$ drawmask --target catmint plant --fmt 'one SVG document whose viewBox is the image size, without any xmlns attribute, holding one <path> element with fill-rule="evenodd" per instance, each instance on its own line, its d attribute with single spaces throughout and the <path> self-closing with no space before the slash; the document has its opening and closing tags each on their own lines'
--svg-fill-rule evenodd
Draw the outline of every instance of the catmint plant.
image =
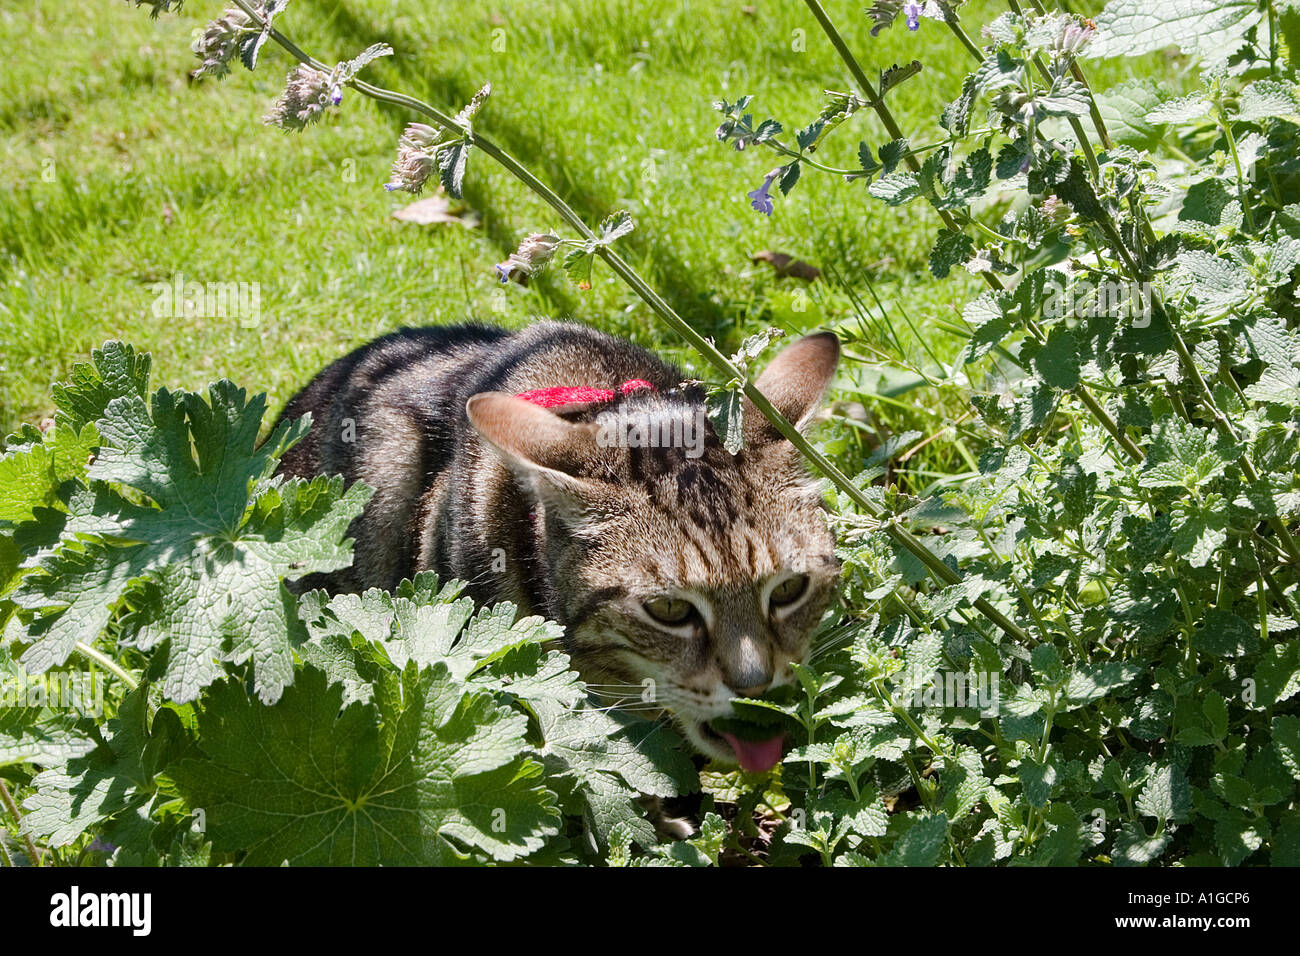
<svg viewBox="0 0 1300 956">
<path fill-rule="evenodd" d="M 962 2 L 879 0 L 867 11 L 873 37 L 901 18 L 908 32 L 948 31 L 971 65 L 959 88 L 932 91 L 942 138 L 915 145 L 891 112 L 891 90 L 925 75 L 918 60 L 870 74 L 819 1 L 804 3 L 853 80 L 802 127 L 754 117 L 751 97 L 719 102 L 716 135 L 748 169 L 745 215 L 775 212 L 775 188 L 846 188 L 893 211 L 924 203 L 939 221 L 925 268 L 936 283 L 964 269 L 987 286 L 943 326 L 963 339 L 955 354 L 931 354 L 920 385 L 958 396 L 967 413 L 945 433 L 885 435 L 865 457 L 801 436 L 752 385 L 751 366 L 779 332 L 752 335 L 729 357 L 680 318 L 613 248 L 634 226 L 624 211 L 593 227 L 473 124 L 489 86 L 454 116 L 357 76 L 386 46 L 332 66 L 308 56 L 270 24 L 284 4 L 236 1 L 194 43 L 199 75 L 219 79 L 270 39 L 299 60 L 267 122 L 300 132 L 343 104 L 345 88 L 412 111 L 385 188 L 419 193 L 434 173 L 458 197 L 472 150 L 495 160 L 549 204 L 564 225 L 526 236 L 495 274 L 533 276 L 557 258 L 582 288 L 599 258 L 718 373 L 708 389 L 710 416 L 729 450 L 741 452 L 743 396 L 829 479 L 844 589 L 784 692 L 732 702 L 744 722 L 787 733 L 796 745 L 772 775 L 693 767 L 663 730 L 593 705 L 557 644 L 558 628 L 506 606 L 478 609 L 431 574 L 365 595 L 293 594 L 283 582 L 347 563 L 347 531 L 370 491 L 335 478 L 276 480 L 274 467 L 304 426 L 283 427 L 257 442 L 266 402 L 222 381 L 203 394 L 149 388 L 149 356 L 110 342 L 55 390 L 55 424 L 10 436 L 0 466 L 11 477 L 0 534 L 15 563 L 0 593 L 0 676 L 95 668 L 115 678 L 105 714 L 93 717 L 26 707 L 0 719 L 0 756 L 31 767 L 18 803 L 0 779 L 0 795 L 29 862 L 111 854 L 115 863 L 575 863 L 718 866 L 728 851 L 764 865 L 1296 865 L 1300 860 L 1300 317 L 1300 175 L 1295 12 L 1288 5 L 1196 3 L 1196 31 L 1178 6 L 1112 0 L 1092 18 L 1014 2 L 974 30 Z M 1088 57 L 1144 55 L 1172 45 L 1195 63 L 1182 96 L 1163 89 L 1110 97 L 1088 77 Z M 699 834 L 662 847 L 637 798 L 703 791 Z M 970 468 L 935 482 L 908 465 L 908 448 L 950 439 Z M 886 307 L 850 296 L 856 315 L 837 326 L 851 347 L 884 351 L 863 333 Z M 330 764 L 322 787 L 300 756 L 347 739 L 356 762 Z M 824 145 L 852 130 L 847 167 L 828 164 Z M 284 820 L 321 820 L 331 837 L 284 826 Z M 490 800 L 504 812 L 502 826 L 475 813 Z M 256 726 L 261 746 L 252 751 L 236 728 Z M 180 4 L 142 0 L 154 16 Z"/>
</svg>

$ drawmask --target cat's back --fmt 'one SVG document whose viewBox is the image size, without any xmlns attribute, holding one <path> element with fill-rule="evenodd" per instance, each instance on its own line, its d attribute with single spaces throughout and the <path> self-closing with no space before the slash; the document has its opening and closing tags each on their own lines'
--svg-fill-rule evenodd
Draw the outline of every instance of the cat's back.
<svg viewBox="0 0 1300 956">
<path fill-rule="evenodd" d="M 511 334 L 507 330 L 489 325 L 466 324 L 434 327 L 402 328 L 365 344 L 328 365 L 286 404 L 280 420 L 293 420 L 310 413 L 313 424 L 306 437 L 285 454 L 280 467 L 283 473 L 305 477 L 337 473 L 353 478 L 356 473 L 356 447 L 388 419 L 411 416 L 420 421 L 436 421 L 447 414 L 446 402 L 458 376 L 490 365 L 492 350 Z"/>
<path fill-rule="evenodd" d="M 630 380 L 644 380 L 660 391 L 680 383 L 681 372 L 639 346 L 576 323 L 545 321 L 515 332 L 492 326 L 472 324 L 402 329 L 364 345 L 326 367 L 286 405 L 280 419 L 292 420 L 310 412 L 313 422 L 307 436 L 282 457 L 280 473 L 302 477 L 341 473 L 348 481 L 361 480 L 374 489 L 374 496 L 348 533 L 356 540 L 354 567 L 310 584 L 336 590 L 355 590 L 375 585 L 390 587 L 416 570 L 419 532 L 444 509 L 459 511 L 460 498 L 481 481 L 489 464 L 465 411 L 469 398 L 483 392 L 519 393 L 556 387 L 583 386 L 610 389 Z M 496 464 L 489 485 L 506 479 Z"/>
</svg>

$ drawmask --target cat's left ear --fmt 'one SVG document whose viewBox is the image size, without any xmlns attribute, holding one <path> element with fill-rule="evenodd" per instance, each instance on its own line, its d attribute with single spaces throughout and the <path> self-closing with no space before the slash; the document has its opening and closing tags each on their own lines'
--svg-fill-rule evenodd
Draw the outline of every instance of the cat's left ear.
<svg viewBox="0 0 1300 956">
<path fill-rule="evenodd" d="M 835 374 L 840 356 L 840 346 L 835 335 L 828 332 L 806 336 L 789 345 L 776 356 L 754 383 L 757 388 L 789 422 L 801 430 L 817 412 Z M 747 398 L 744 403 L 744 437 L 746 445 L 756 445 L 780 439 L 781 435 Z"/>
<path fill-rule="evenodd" d="M 483 392 L 470 398 L 465 408 L 470 422 L 481 437 L 514 469 L 538 474 L 560 488 L 577 492 L 586 481 L 580 475 L 598 454 L 597 428 L 594 424 L 570 422 L 548 410 L 516 396 L 500 392 Z"/>
</svg>

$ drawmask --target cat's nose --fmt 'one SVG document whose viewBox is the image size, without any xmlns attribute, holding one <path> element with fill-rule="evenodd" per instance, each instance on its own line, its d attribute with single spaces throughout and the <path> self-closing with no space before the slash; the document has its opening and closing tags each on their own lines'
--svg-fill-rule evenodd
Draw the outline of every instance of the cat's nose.
<svg viewBox="0 0 1300 956">
<path fill-rule="evenodd" d="M 728 688 L 733 692 L 734 696 L 741 697 L 759 697 L 763 695 L 771 684 L 770 678 L 764 681 L 752 683 L 746 686 L 738 686 L 728 682 Z"/>
<path fill-rule="evenodd" d="M 758 697 L 765 693 L 772 683 L 773 675 L 771 670 L 760 665 L 755 665 L 747 668 L 742 671 L 729 675 L 725 681 L 728 688 L 735 696 L 744 697 Z"/>
<path fill-rule="evenodd" d="M 762 695 L 773 682 L 774 672 L 771 649 L 762 642 L 747 636 L 741 638 L 728 648 L 728 652 L 721 660 L 723 681 L 735 696 L 754 697 Z"/>
</svg>

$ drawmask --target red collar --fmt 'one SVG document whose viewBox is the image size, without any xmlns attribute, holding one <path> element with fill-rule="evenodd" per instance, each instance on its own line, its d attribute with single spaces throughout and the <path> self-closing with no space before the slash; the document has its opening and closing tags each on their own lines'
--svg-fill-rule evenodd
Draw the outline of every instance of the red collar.
<svg viewBox="0 0 1300 956">
<path fill-rule="evenodd" d="M 554 408 L 576 404 L 603 403 L 613 401 L 619 393 L 626 395 L 636 390 L 647 389 L 654 391 L 655 387 L 648 381 L 640 379 L 632 379 L 624 382 L 618 387 L 618 391 L 587 386 L 558 386 L 517 393 L 517 397 L 543 408 Z"/>
</svg>

